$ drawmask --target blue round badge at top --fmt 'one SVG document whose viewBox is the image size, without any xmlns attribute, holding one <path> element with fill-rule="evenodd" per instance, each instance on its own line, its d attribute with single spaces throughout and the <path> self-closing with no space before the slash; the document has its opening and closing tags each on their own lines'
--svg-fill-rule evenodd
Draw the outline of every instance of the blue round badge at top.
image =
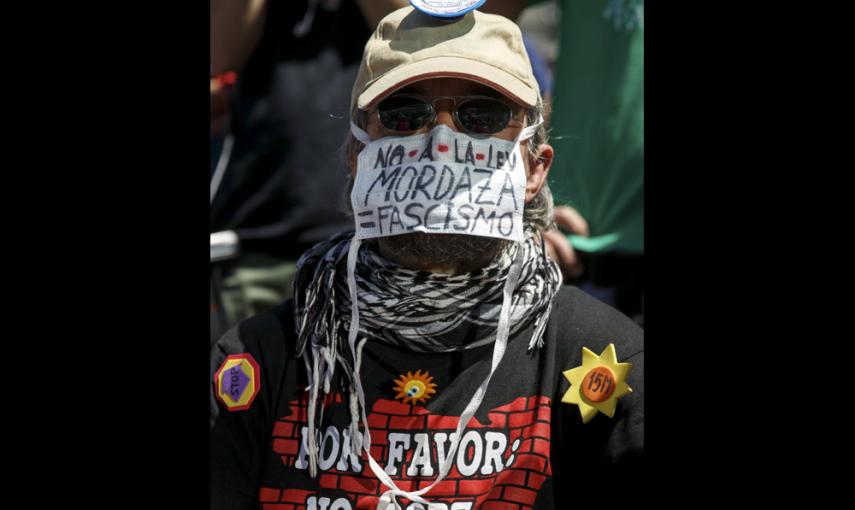
<svg viewBox="0 0 855 510">
<path fill-rule="evenodd" d="M 484 4 L 487 0 L 409 0 L 410 4 L 415 8 L 420 11 L 431 16 L 443 18 L 456 18 L 462 16 L 468 12 L 476 9 Z"/>
</svg>

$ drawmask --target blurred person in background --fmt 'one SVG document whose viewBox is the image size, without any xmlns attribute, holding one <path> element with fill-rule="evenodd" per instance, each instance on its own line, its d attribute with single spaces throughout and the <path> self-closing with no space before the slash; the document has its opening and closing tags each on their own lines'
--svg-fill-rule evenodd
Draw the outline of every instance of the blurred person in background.
<svg viewBox="0 0 855 510">
<path fill-rule="evenodd" d="M 540 10 L 540 24 L 558 27 L 551 137 L 556 153 L 550 180 L 556 202 L 556 223 L 563 227 L 585 270 L 577 274 L 577 283 L 589 293 L 622 311 L 643 327 L 644 272 L 643 268 L 644 240 L 644 0 L 530 0 L 524 2 Z"/>
<path fill-rule="evenodd" d="M 363 45 L 371 30 L 353 0 L 310 0 L 284 1 L 248 0 L 214 0 L 211 4 L 211 60 L 213 76 L 235 76 L 230 101 L 212 89 L 212 166 L 210 227 L 212 247 L 212 342 L 236 322 L 280 303 L 289 297 L 296 258 L 317 242 L 350 225 L 345 212 L 328 204 L 340 204 L 346 171 L 338 155 L 338 147 L 347 130 L 347 103 Z"/>
</svg>

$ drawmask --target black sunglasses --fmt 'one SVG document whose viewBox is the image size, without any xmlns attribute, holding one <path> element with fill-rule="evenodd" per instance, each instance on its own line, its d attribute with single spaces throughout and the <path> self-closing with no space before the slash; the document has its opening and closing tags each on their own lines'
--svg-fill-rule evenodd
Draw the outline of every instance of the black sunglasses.
<svg viewBox="0 0 855 510">
<path fill-rule="evenodd" d="M 400 132 L 413 132 L 433 123 L 436 118 L 435 103 L 440 100 L 453 100 L 453 118 L 457 126 L 466 132 L 476 134 L 495 134 L 506 128 L 513 117 L 514 112 L 509 104 L 493 97 L 472 95 L 466 96 L 433 96 L 429 97 L 413 94 L 396 94 L 383 99 L 376 107 L 381 124 L 388 130 Z"/>
</svg>

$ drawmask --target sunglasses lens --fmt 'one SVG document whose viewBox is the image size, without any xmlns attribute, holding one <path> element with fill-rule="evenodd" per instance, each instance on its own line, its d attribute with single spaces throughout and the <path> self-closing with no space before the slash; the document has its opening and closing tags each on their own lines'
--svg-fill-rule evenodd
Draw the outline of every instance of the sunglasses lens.
<svg viewBox="0 0 855 510">
<path fill-rule="evenodd" d="M 484 134 L 493 134 L 503 130 L 508 124 L 512 115 L 510 107 L 502 101 L 484 98 L 479 98 L 466 101 L 458 106 L 457 113 L 458 121 L 464 129 L 471 133 Z"/>
<path fill-rule="evenodd" d="M 423 127 L 431 121 L 433 114 L 431 106 L 420 99 L 411 97 L 392 96 L 385 99 L 378 104 L 378 111 L 380 120 L 383 126 L 389 130 L 405 132 L 411 131 L 415 131 Z"/>
</svg>

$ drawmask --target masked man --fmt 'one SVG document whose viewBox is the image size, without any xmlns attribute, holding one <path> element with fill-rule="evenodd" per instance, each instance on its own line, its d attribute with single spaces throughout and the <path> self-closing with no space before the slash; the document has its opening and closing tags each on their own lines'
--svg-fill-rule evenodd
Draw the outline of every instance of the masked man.
<svg viewBox="0 0 855 510">
<path fill-rule="evenodd" d="M 293 300 L 239 325 L 224 336 L 212 350 L 211 508 L 288 510 L 403 509 L 551 509 L 589 502 L 607 504 L 637 502 L 643 442 L 643 332 L 629 319 L 573 287 L 562 287 L 559 267 L 546 256 L 540 230 L 550 227 L 553 211 L 547 176 L 554 155 L 542 123 L 542 104 L 517 25 L 505 18 L 476 11 L 446 12 L 428 7 L 399 9 L 383 19 L 367 44 L 351 97 L 351 137 L 344 148 L 352 176 L 350 199 L 356 230 L 337 235 L 307 251 L 299 261 Z"/>
</svg>

